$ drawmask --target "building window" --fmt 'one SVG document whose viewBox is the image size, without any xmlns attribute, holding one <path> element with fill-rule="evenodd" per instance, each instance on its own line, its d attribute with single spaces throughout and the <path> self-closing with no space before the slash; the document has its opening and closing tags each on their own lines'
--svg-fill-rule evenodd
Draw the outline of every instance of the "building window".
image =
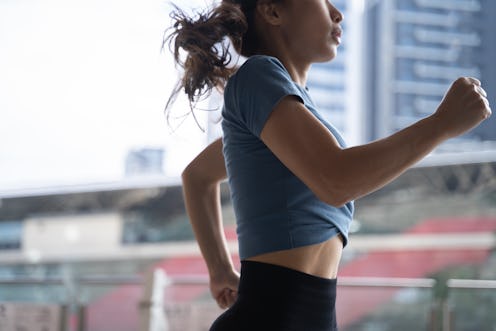
<svg viewBox="0 0 496 331">
<path fill-rule="evenodd" d="M 21 248 L 22 234 L 22 221 L 2 221 L 0 224 L 0 250 L 15 250 Z"/>
</svg>

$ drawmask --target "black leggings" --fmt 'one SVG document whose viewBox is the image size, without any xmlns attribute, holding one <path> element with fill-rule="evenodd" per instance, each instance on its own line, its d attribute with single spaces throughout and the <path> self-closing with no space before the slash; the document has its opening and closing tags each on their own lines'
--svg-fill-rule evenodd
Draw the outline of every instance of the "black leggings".
<svg viewBox="0 0 496 331">
<path fill-rule="evenodd" d="M 241 261 L 241 278 L 238 291 L 238 298 L 234 305 L 220 316 L 211 327 L 209 331 L 337 331 L 335 307 L 336 295 L 336 279 L 325 279 L 283 267 L 270 264 L 248 261 Z"/>
</svg>

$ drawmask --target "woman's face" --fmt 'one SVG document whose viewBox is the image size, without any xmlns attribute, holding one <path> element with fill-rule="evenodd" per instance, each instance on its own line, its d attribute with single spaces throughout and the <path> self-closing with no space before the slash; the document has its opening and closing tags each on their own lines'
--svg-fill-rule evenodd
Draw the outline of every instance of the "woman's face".
<svg viewBox="0 0 496 331">
<path fill-rule="evenodd" d="M 292 54 L 301 60 L 311 62 L 323 62 L 331 60 L 336 56 L 338 47 L 341 41 L 341 31 L 340 23 L 343 19 L 342 13 L 327 0 L 283 0 L 284 5 L 281 11 L 282 15 L 281 33 Z"/>
</svg>

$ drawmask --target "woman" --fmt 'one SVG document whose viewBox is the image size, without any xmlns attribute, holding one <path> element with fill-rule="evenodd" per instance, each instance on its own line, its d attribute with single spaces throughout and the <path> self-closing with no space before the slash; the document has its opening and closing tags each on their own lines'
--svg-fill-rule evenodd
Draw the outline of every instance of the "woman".
<svg viewBox="0 0 496 331">
<path fill-rule="evenodd" d="M 211 293 L 220 307 L 229 309 L 213 323 L 211 330 L 336 331 L 335 301 L 336 280 L 341 253 L 348 240 L 348 228 L 353 216 L 353 200 L 380 188 L 398 176 L 448 138 L 462 134 L 491 115 L 485 92 L 477 79 L 461 78 L 455 81 L 434 114 L 384 139 L 360 146 L 348 148 L 335 128 L 320 116 L 305 87 L 308 71 L 312 63 L 330 61 L 336 56 L 341 36 L 342 13 L 326 0 L 224 0 L 207 14 L 192 19 L 178 10 L 175 15 L 176 23 L 170 38 L 174 43 L 176 59 L 185 69 L 183 78 L 173 96 L 184 88 L 192 103 L 213 88 L 224 89 L 223 137 L 210 145 L 189 164 L 182 174 L 186 207 L 199 245 L 208 267 Z M 220 207 L 219 184 L 228 177 L 236 217 L 241 265 L 241 279 L 234 267 L 224 237 Z M 249 59 L 237 70 L 230 66 L 230 56 L 223 39 L 229 38 L 238 53 Z M 187 59 L 181 63 L 180 48 L 187 52 Z"/>
</svg>

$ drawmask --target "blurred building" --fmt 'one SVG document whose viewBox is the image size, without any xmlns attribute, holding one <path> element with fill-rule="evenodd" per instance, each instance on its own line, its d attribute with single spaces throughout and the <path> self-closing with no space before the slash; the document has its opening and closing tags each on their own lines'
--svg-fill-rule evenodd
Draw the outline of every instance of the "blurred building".
<svg viewBox="0 0 496 331">
<path fill-rule="evenodd" d="M 453 80 L 460 76 L 472 76 L 480 78 L 489 94 L 493 105 L 496 101 L 494 93 L 489 92 L 496 90 L 496 69 L 492 62 L 496 55 L 496 45 L 494 37 L 496 22 L 493 18 L 496 13 L 496 2 L 492 0 L 459 0 L 455 1 L 433 0 L 371 0 L 365 3 L 365 46 L 362 53 L 366 61 L 366 103 L 371 112 L 368 116 L 367 139 L 370 140 L 386 136 L 430 114 L 434 111 Z M 496 121 L 489 121 L 460 138 L 452 140 L 441 147 L 452 151 L 462 151 L 480 148 L 480 141 L 496 140 Z"/>
<path fill-rule="evenodd" d="M 136 250 L 136 244 L 178 242 L 194 240 L 185 212 L 181 186 L 171 181 L 137 177 L 120 182 L 37 189 L 0 192 L 0 199 L 3 203 L 0 207 L 0 271 L 3 264 L 58 263 L 70 261 L 91 261 L 150 258 L 154 255 L 162 256 L 167 253 L 167 247 L 156 248 L 144 255 L 142 250 Z M 225 191 L 223 197 L 228 198 Z"/>
<path fill-rule="evenodd" d="M 130 175 L 158 175 L 163 173 L 164 150 L 161 148 L 142 148 L 138 149 L 130 150 L 127 155 L 125 163 L 125 174 L 129 176 Z"/>
</svg>

